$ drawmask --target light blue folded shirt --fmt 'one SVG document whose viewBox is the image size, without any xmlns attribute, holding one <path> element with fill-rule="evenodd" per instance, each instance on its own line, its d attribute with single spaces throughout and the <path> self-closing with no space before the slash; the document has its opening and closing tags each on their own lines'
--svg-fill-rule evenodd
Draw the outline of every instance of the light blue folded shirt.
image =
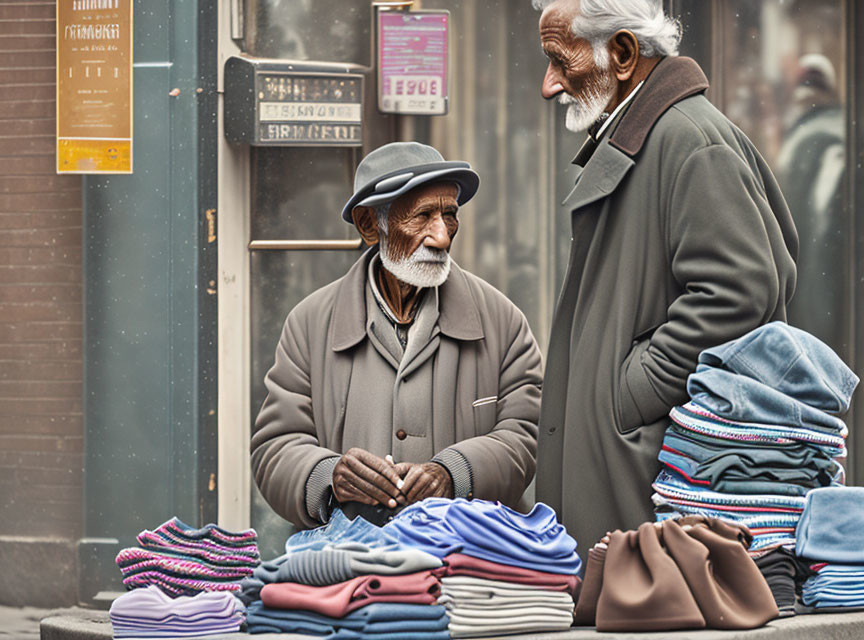
<svg viewBox="0 0 864 640">
<path fill-rule="evenodd" d="M 814 560 L 842 564 L 864 564 L 864 487 L 827 487 L 812 490 L 807 494 L 803 512 L 796 533 L 796 555 Z"/>
<path fill-rule="evenodd" d="M 439 557 L 459 552 L 496 563 L 559 574 L 577 574 L 581 567 L 581 561 L 576 551 L 577 543 L 559 522 L 553 510 L 543 503 L 537 503 L 529 514 L 521 514 L 500 503 L 478 500 L 428 498 L 403 510 L 383 528 L 406 545 L 421 549 Z"/>
</svg>

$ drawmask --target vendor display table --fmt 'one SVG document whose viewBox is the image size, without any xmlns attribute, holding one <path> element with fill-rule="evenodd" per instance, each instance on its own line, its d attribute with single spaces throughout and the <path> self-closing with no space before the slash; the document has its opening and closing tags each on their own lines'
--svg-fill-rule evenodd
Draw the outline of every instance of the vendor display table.
<svg viewBox="0 0 864 640">
<path fill-rule="evenodd" d="M 692 640 L 794 640 L 861 640 L 864 636 L 864 612 L 838 614 L 804 615 L 777 620 L 760 629 L 749 631 L 700 631 L 645 633 L 599 633 L 590 628 L 580 628 L 565 632 L 504 636 L 501 640 L 595 640 L 601 638 L 611 640 L 625 639 L 654 640 L 677 638 Z M 112 631 L 107 612 L 81 610 L 48 617 L 41 622 L 41 640 L 112 640 Z M 206 640 L 286 640 L 312 637 L 287 634 L 236 634 L 206 636 Z"/>
</svg>

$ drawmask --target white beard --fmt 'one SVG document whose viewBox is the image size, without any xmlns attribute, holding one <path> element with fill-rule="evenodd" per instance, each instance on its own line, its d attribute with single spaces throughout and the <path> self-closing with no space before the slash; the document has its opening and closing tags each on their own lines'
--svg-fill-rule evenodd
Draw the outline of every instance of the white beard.
<svg viewBox="0 0 864 640">
<path fill-rule="evenodd" d="M 419 288 L 431 288 L 438 287 L 446 281 L 450 271 L 451 259 L 449 253 L 445 251 L 432 249 L 421 244 L 410 256 L 397 260 L 391 259 L 387 240 L 387 234 L 379 231 L 380 255 L 382 266 L 400 281 Z"/>
<path fill-rule="evenodd" d="M 564 93 L 560 94 L 558 102 L 568 106 L 566 114 L 565 125 L 568 130 L 575 132 L 584 131 L 597 121 L 613 98 L 616 90 L 614 79 L 607 64 L 605 68 L 601 68 L 601 76 L 597 85 L 587 88 L 577 97 Z"/>
</svg>

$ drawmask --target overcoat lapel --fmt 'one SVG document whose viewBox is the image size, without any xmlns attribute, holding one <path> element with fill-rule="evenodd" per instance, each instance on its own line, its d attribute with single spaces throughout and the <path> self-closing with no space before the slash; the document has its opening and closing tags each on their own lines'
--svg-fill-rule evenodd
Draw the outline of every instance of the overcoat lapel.
<svg viewBox="0 0 864 640">
<path fill-rule="evenodd" d="M 634 160 L 624 153 L 611 146 L 605 138 L 598 146 L 582 170 L 577 173 L 576 185 L 562 204 L 567 205 L 572 211 L 581 208 L 613 193 L 624 177 L 635 164 Z"/>
</svg>

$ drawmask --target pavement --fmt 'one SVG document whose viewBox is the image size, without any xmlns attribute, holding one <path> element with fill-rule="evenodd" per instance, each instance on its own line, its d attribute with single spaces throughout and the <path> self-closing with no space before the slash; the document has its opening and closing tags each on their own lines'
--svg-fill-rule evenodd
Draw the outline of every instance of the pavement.
<svg viewBox="0 0 864 640">
<path fill-rule="evenodd" d="M 864 612 L 816 615 L 803 615 L 774 621 L 760 629 L 749 631 L 697 631 L 670 633 L 599 633 L 589 628 L 574 629 L 568 632 L 532 634 L 508 637 L 504 640 L 632 640 L 813 640 L 862 640 L 864 636 Z M 110 640 L 112 636 L 107 612 L 82 608 L 56 609 L 21 608 L 0 606 L 0 640 Z M 248 640 L 251 636 L 244 634 L 230 634 L 209 637 L 213 640 Z M 256 640 L 286 640 L 300 636 L 263 634 L 255 636 Z M 42 633 L 40 637 L 40 622 L 43 618 Z"/>
<path fill-rule="evenodd" d="M 652 633 L 598 633 L 592 628 L 579 628 L 564 632 L 531 634 L 508 636 L 500 640 L 692 640 L 862 640 L 864 636 L 864 612 L 803 615 L 776 620 L 759 629 L 747 631 L 718 631 L 712 630 Z M 43 622 L 41 640 L 111 640 L 112 634 L 107 612 L 80 609 L 75 612 L 52 615 Z M 263 634 L 252 636 L 244 634 L 210 635 L 207 640 L 284 640 L 303 637 L 290 634 Z M 38 636 L 19 636 L 28 640 Z"/>
<path fill-rule="evenodd" d="M 0 639 L 29 640 L 38 640 L 40 636 L 39 626 L 41 619 L 50 615 L 53 610 L 28 607 L 24 608 L 0 606 Z M 59 610 L 59 614 L 67 610 Z"/>
</svg>

